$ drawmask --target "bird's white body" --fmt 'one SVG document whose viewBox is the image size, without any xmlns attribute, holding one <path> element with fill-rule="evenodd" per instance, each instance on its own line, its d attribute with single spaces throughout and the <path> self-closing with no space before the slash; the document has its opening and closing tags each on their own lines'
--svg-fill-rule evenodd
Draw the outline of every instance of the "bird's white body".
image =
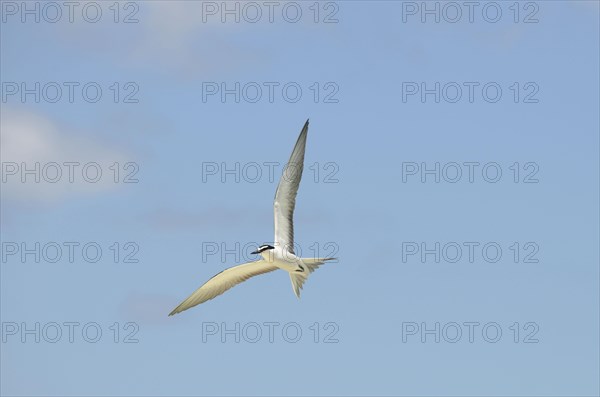
<svg viewBox="0 0 600 397">
<path fill-rule="evenodd" d="M 302 287 L 309 275 L 321 265 L 335 258 L 299 258 L 294 252 L 293 212 L 303 169 L 305 148 L 309 123 L 307 119 L 295 145 L 286 168 L 278 185 L 273 205 L 274 211 L 274 225 L 275 233 L 274 246 L 262 245 L 255 253 L 261 254 L 261 260 L 239 265 L 225 270 L 211 278 L 174 309 L 169 315 L 175 314 L 207 301 L 223 293 L 234 286 L 252 277 L 279 269 L 283 270 L 289 273 L 294 293 L 299 298 Z"/>
<path fill-rule="evenodd" d="M 276 246 L 274 249 L 265 251 L 260 253 L 260 254 L 264 261 L 271 263 L 275 266 L 290 273 L 293 272 L 301 271 L 307 267 L 303 265 L 302 258 L 298 257 L 294 253 L 290 252 L 282 247 Z"/>
</svg>

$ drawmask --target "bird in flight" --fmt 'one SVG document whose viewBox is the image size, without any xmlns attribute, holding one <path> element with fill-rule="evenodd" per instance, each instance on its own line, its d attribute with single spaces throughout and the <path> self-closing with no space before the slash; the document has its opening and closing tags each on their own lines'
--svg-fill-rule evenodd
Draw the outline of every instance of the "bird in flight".
<svg viewBox="0 0 600 397">
<path fill-rule="evenodd" d="M 275 194 L 274 205 L 274 246 L 267 244 L 261 245 L 251 254 L 259 254 L 262 259 L 226 269 L 211 278 L 174 309 L 169 316 L 179 313 L 216 297 L 222 294 L 236 285 L 252 277 L 280 269 L 288 272 L 295 295 L 300 299 L 300 291 L 309 275 L 324 263 L 335 258 L 300 258 L 294 252 L 293 214 L 298 190 L 303 170 L 305 149 L 309 124 L 308 119 L 302 129 L 293 150 L 286 168 L 281 177 Z"/>
</svg>

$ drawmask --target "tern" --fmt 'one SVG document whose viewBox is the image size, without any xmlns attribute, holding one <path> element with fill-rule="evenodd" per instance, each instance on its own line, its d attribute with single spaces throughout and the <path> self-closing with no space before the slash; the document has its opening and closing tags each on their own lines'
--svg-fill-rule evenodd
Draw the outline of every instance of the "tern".
<svg viewBox="0 0 600 397">
<path fill-rule="evenodd" d="M 289 273 L 293 290 L 296 296 L 300 299 L 300 292 L 309 275 L 321 265 L 336 258 L 300 258 L 294 252 L 294 241 L 293 218 L 297 194 L 302 175 L 309 122 L 308 119 L 302 129 L 293 150 L 286 168 L 281 177 L 274 197 L 274 246 L 267 244 L 261 245 L 251 254 L 259 254 L 262 259 L 229 268 L 215 275 L 194 292 L 171 312 L 169 316 L 179 313 L 219 296 L 236 285 L 245 281 L 252 277 L 280 269 Z"/>
</svg>

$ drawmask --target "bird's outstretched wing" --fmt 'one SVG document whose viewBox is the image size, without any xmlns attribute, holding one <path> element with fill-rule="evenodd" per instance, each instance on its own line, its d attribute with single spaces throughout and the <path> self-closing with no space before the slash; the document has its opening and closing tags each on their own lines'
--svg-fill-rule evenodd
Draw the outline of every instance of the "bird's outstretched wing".
<svg viewBox="0 0 600 397">
<path fill-rule="evenodd" d="M 169 316 L 176 314 L 221 295 L 226 291 L 238 284 L 254 276 L 277 270 L 277 267 L 263 260 L 259 260 L 229 268 L 221 272 L 214 276 L 194 292 L 171 312 Z"/>
<path fill-rule="evenodd" d="M 274 201 L 274 214 L 275 244 L 287 249 L 290 253 L 294 253 L 294 246 L 293 214 L 295 207 L 295 203 L 297 194 L 303 171 L 305 150 L 309 121 L 307 120 L 299 136 L 289 160 L 286 168 L 279 182 Z"/>
</svg>

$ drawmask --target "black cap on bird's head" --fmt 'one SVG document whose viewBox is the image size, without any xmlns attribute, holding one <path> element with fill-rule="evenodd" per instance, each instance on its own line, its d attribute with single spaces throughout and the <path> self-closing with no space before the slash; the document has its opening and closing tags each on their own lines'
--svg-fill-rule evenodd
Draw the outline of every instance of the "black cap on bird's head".
<svg viewBox="0 0 600 397">
<path fill-rule="evenodd" d="M 271 245 L 265 244 L 263 245 L 262 245 L 255 251 L 250 254 L 259 254 L 265 251 L 270 250 L 275 248 Z"/>
</svg>

